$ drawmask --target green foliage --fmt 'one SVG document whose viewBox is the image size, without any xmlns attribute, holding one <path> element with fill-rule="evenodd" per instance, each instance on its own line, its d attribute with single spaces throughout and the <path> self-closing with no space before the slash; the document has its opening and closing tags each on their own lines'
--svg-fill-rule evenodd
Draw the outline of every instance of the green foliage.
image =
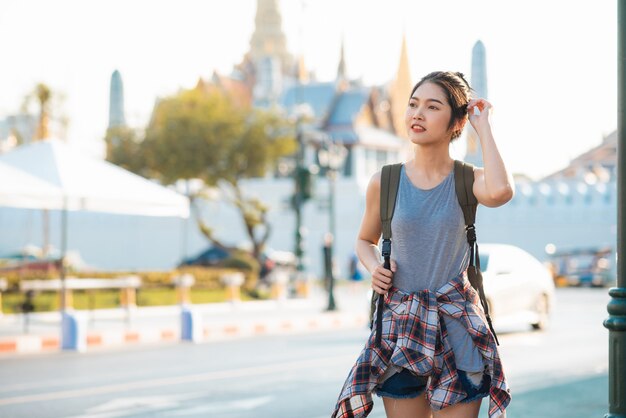
<svg viewBox="0 0 626 418">
<path fill-rule="evenodd" d="M 289 120 L 274 112 L 238 107 L 227 96 L 217 89 L 194 88 L 163 99 L 156 105 L 143 140 L 139 140 L 135 132 L 127 130 L 110 131 L 107 135 L 109 147 L 109 160 L 141 175 L 161 180 L 166 185 L 181 179 L 202 179 L 207 186 L 217 186 L 226 192 L 227 198 L 240 211 L 246 231 L 252 243 L 254 258 L 258 259 L 269 236 L 270 228 L 266 218 L 268 207 L 259 199 L 243 195 L 239 185 L 240 180 L 264 176 L 268 170 L 274 170 L 280 158 L 295 153 L 297 145 L 293 136 L 294 128 Z M 198 213 L 197 218 L 200 229 L 210 242 L 223 246 L 214 235 L 213 229 L 202 220 L 202 216 Z M 255 266 L 245 270 L 258 274 L 258 260 Z M 250 263 L 238 260 L 232 261 L 249 267 Z"/>
<path fill-rule="evenodd" d="M 6 278 L 8 287 L 11 290 L 15 290 L 19 289 L 19 284 L 20 280 L 41 280 L 54 279 L 59 277 L 59 271 L 55 268 L 51 268 L 47 270 L 31 270 L 25 269 L 21 271 L 7 271 L 2 273 L 1 277 Z"/>
<path fill-rule="evenodd" d="M 234 271 L 243 271 L 246 276 L 246 283 L 252 281 L 258 273 L 258 264 L 249 254 L 242 252 L 226 265 L 216 267 L 186 266 L 170 271 L 113 272 L 97 271 L 70 272 L 68 277 L 83 278 L 114 278 L 135 275 L 141 278 L 143 288 L 170 286 L 174 277 L 187 273 L 195 277 L 195 287 L 210 289 L 217 289 L 223 286 L 220 281 L 220 277 Z M 55 268 L 48 271 L 39 271 L 31 270 L 4 272 L 2 277 L 7 279 L 8 287 L 11 291 L 18 291 L 20 280 L 42 280 L 59 279 L 59 273 Z"/>
<path fill-rule="evenodd" d="M 224 163 L 226 154 L 234 139 L 240 137 L 244 128 L 239 115 L 228 100 L 218 93 L 205 93 L 200 89 L 183 91 L 175 96 L 164 99 L 155 107 L 152 119 L 147 129 L 143 147 L 148 157 L 147 166 L 165 183 L 170 183 L 182 178 L 200 178 L 213 185 L 221 176 L 215 174 L 227 169 Z"/>
<path fill-rule="evenodd" d="M 120 126 L 108 129 L 105 138 L 107 149 L 107 160 L 125 169 L 140 175 L 149 175 L 148 170 L 146 156 L 142 149 L 140 134 L 137 131 L 127 127 Z"/>
<path fill-rule="evenodd" d="M 246 273 L 246 278 L 243 287 L 247 289 L 252 289 L 256 284 L 256 280 L 260 270 L 260 263 L 252 256 L 248 252 L 238 250 L 233 252 L 232 256 L 227 259 L 222 263 L 222 267 L 233 269 Z"/>
<path fill-rule="evenodd" d="M 120 292 L 116 290 L 101 289 L 90 291 L 73 291 L 73 307 L 78 310 L 120 308 Z M 173 305 L 177 303 L 175 289 L 170 287 L 138 288 L 137 295 L 137 306 L 156 306 Z M 214 289 L 192 287 L 191 292 L 192 303 L 218 303 L 227 301 L 226 289 L 222 287 Z M 41 292 L 35 294 L 33 301 L 36 312 L 55 311 L 59 310 L 59 294 L 54 292 Z M 24 294 L 19 292 L 3 293 L 2 302 L 2 313 L 18 313 L 25 298 Z M 251 293 L 243 290 L 240 295 L 243 301 L 254 299 L 267 299 L 269 295 L 262 292 Z"/>
<path fill-rule="evenodd" d="M 69 120 L 62 110 L 65 99 L 65 95 L 59 91 L 53 90 L 44 83 L 37 83 L 31 92 L 25 96 L 21 105 L 21 112 L 36 116 L 38 121 L 35 132 L 34 137 L 28 139 L 40 140 L 47 139 L 52 136 L 62 139 L 65 137 L 65 133 Z M 50 132 L 50 121 L 55 122 L 57 130 Z M 18 141 L 24 139 L 18 137 Z"/>
<path fill-rule="evenodd" d="M 219 180 L 224 180 L 234 185 L 242 178 L 263 176 L 268 169 L 272 168 L 280 157 L 295 152 L 295 141 L 289 133 L 293 131 L 284 119 L 273 113 L 236 107 L 229 98 L 217 91 L 208 92 L 201 89 L 184 90 L 175 96 L 163 99 L 155 108 L 152 119 L 146 131 L 145 139 L 140 146 L 146 158 L 145 165 L 151 174 L 159 178 L 165 183 L 170 183 L 179 179 L 200 178 L 208 185 L 216 185 Z"/>
</svg>

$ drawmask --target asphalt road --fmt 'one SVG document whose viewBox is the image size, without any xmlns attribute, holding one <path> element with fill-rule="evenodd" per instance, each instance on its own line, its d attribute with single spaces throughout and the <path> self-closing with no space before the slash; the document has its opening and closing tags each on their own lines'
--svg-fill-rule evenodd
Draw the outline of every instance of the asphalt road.
<svg viewBox="0 0 626 418">
<path fill-rule="evenodd" d="M 0 417 L 66 418 L 71 417 L 273 417 L 319 418 L 329 416 L 346 375 L 367 337 L 368 329 L 349 331 L 248 339 L 198 345 L 182 344 L 82 353 L 64 353 L 6 357 L 0 359 Z M 558 289 L 556 310 L 549 331 L 533 332 L 518 324 L 500 324 L 499 331 L 501 356 L 513 395 L 509 416 L 514 418 L 533 417 L 582 417 L 601 416 L 609 410 L 606 377 L 608 365 L 608 331 L 602 326 L 609 297 L 606 289 Z M 377 401 L 371 418 L 384 417 L 381 401 Z M 480 415 L 485 417 L 486 401 Z"/>
</svg>

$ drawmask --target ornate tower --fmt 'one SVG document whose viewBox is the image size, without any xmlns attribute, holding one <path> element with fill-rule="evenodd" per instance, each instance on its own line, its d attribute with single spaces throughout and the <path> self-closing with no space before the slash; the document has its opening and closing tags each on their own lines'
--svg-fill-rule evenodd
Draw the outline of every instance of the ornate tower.
<svg viewBox="0 0 626 418">
<path fill-rule="evenodd" d="M 407 138 L 407 133 L 404 124 L 404 117 L 410 93 L 413 86 L 408 58 L 406 35 L 403 33 L 400 57 L 395 79 L 392 84 L 390 92 L 391 109 L 393 124 L 396 135 L 403 138 Z"/>
<path fill-rule="evenodd" d="M 281 65 L 282 73 L 287 74 L 293 71 L 293 58 L 287 49 L 286 38 L 282 30 L 282 20 L 278 6 L 278 0 L 257 0 L 257 7 L 255 19 L 255 29 L 250 41 L 250 50 L 248 54 L 249 58 L 255 63 L 262 59 L 269 57 L 278 59 Z"/>
<path fill-rule="evenodd" d="M 111 76 L 110 93 L 109 123 L 108 128 L 117 127 L 126 125 L 124 110 L 124 99 L 123 84 L 120 72 L 116 69 Z"/>
<path fill-rule="evenodd" d="M 246 78 L 252 91 L 254 105 L 262 107 L 269 106 L 276 101 L 282 90 L 285 79 L 294 78 L 294 60 L 287 48 L 286 38 L 282 30 L 282 19 L 278 7 L 278 0 L 257 0 L 257 7 L 255 19 L 255 28 L 250 41 L 250 49 L 240 67 L 247 72 Z"/>
<path fill-rule="evenodd" d="M 306 67 L 303 55 L 299 55 L 297 61 L 296 65 L 295 74 L 294 74 L 297 81 L 301 83 L 308 83 L 309 81 L 309 74 Z"/>
<path fill-rule="evenodd" d="M 486 64 L 486 51 L 483 43 L 479 40 L 475 44 L 472 50 L 472 61 L 471 84 L 476 96 L 488 99 Z M 466 131 L 467 145 L 465 161 L 478 166 L 483 166 L 482 151 L 480 145 L 480 141 L 476 132 L 468 122 Z"/>
<path fill-rule="evenodd" d="M 342 38 L 340 54 L 340 60 L 338 65 L 337 74 L 337 80 L 340 81 L 347 81 L 347 75 L 345 57 L 345 40 Z"/>
</svg>

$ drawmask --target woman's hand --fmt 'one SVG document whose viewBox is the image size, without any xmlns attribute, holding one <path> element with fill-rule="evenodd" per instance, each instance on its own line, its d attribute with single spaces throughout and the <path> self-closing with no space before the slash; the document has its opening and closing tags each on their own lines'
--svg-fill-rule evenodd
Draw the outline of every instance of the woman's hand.
<svg viewBox="0 0 626 418">
<path fill-rule="evenodd" d="M 468 103 L 467 109 L 468 111 L 468 116 L 470 123 L 479 135 L 486 129 L 490 129 L 490 125 L 489 118 L 493 107 L 487 100 L 480 98 L 475 99 L 471 99 Z M 476 115 L 475 116 L 474 112 L 475 107 L 480 111 L 480 114 Z"/>
<path fill-rule="evenodd" d="M 396 264 L 395 260 L 390 260 L 391 270 L 385 269 L 382 264 L 376 266 L 376 267 L 372 272 L 372 287 L 375 292 L 382 295 L 386 294 L 389 289 L 392 285 L 393 274 L 396 270 Z"/>
</svg>

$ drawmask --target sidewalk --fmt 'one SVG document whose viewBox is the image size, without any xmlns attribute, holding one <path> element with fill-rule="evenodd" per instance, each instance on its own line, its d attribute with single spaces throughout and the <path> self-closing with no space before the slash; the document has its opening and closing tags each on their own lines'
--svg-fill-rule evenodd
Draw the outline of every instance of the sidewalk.
<svg viewBox="0 0 626 418">
<path fill-rule="evenodd" d="M 514 418 L 534 418 L 538 417 L 561 418 L 580 418 L 603 417 L 608 411 L 608 374 L 599 374 L 566 381 L 558 384 L 526 391 L 518 394 L 513 393 L 513 399 L 507 411 L 508 416 Z M 480 418 L 488 417 L 481 413 Z"/>
<path fill-rule="evenodd" d="M 200 330 L 197 342 L 206 342 L 265 335 L 291 334 L 363 327 L 368 325 L 369 303 L 366 286 L 355 289 L 348 286 L 338 286 L 335 293 L 338 310 L 327 313 L 328 295 L 322 289 L 314 287 L 307 299 L 291 299 L 191 305 Z M 86 349 L 102 348 L 129 345 L 160 343 L 173 343 L 181 341 L 181 305 L 156 307 L 140 307 L 129 310 L 123 309 L 113 309 L 86 311 L 75 311 L 86 327 Z M 61 316 L 59 312 L 31 313 L 28 319 L 28 333 L 25 332 L 25 318 L 22 314 L 0 316 L 0 354 L 34 353 L 60 350 L 60 322 Z"/>
</svg>

